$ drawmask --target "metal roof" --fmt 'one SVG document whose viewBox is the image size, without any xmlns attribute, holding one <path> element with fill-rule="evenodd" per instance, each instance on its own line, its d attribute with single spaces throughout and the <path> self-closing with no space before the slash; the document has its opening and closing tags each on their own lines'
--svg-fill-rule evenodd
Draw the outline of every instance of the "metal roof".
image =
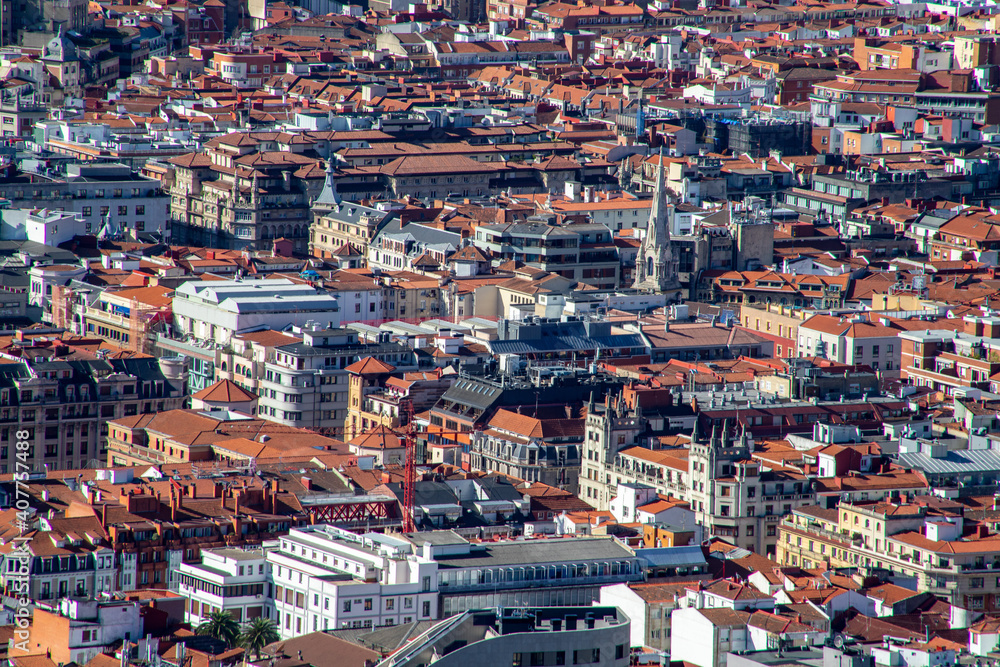
<svg viewBox="0 0 1000 667">
<path fill-rule="evenodd" d="M 995 472 L 1000 470 L 1000 452 L 993 450 L 960 450 L 948 452 L 944 457 L 935 458 L 922 453 L 900 453 L 897 460 L 902 466 L 920 469 L 926 473 L 939 474 L 964 474 L 986 472 Z"/>
<path fill-rule="evenodd" d="M 708 565 L 700 545 L 692 546 L 684 546 L 657 548 L 648 548 L 636 549 L 636 555 L 646 562 L 647 567 L 680 567 L 700 565 Z"/>
<path fill-rule="evenodd" d="M 563 351 L 586 350 L 593 350 L 601 348 L 646 348 L 645 342 L 639 334 L 623 334 L 617 335 L 594 337 L 568 336 L 551 336 L 538 340 L 513 340 L 493 341 L 488 344 L 492 354 L 524 354 Z"/>
<path fill-rule="evenodd" d="M 445 555 L 434 557 L 440 569 L 450 569 L 497 566 L 527 565 L 598 560 L 635 559 L 633 552 L 613 538 L 596 537 L 594 538 L 573 538 L 522 540 L 505 543 L 487 543 L 484 549 L 474 549 L 471 553 L 452 556 Z"/>
</svg>

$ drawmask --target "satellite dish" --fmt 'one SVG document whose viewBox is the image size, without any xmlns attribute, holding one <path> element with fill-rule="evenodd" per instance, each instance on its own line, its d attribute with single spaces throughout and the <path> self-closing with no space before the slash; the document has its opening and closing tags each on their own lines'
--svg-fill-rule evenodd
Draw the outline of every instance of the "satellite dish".
<svg viewBox="0 0 1000 667">
<path fill-rule="evenodd" d="M 843 635 L 839 633 L 834 635 L 833 642 L 835 647 L 842 650 L 845 644 L 845 640 Z"/>
</svg>

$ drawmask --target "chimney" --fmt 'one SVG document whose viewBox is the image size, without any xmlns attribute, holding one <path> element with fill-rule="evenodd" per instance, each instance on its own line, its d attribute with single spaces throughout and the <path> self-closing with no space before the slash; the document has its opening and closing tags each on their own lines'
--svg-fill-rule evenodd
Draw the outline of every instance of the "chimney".
<svg viewBox="0 0 1000 667">
<path fill-rule="evenodd" d="M 304 476 L 300 478 L 300 479 L 303 486 L 305 490 L 312 490 L 312 483 L 310 478 Z"/>
</svg>

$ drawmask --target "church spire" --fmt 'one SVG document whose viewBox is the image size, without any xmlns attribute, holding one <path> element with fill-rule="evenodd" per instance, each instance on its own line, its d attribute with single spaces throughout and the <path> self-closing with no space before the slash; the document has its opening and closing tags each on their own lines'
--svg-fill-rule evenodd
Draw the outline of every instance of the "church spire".
<svg viewBox="0 0 1000 667">
<path fill-rule="evenodd" d="M 672 208 L 668 203 L 664 177 L 664 153 L 661 145 L 656 170 L 656 182 L 651 205 L 650 215 L 637 258 L 634 285 L 635 289 L 660 293 L 676 290 L 679 286 L 674 263 L 669 230 L 673 214 Z"/>
<path fill-rule="evenodd" d="M 325 171 L 326 175 L 323 188 L 315 203 L 333 206 L 339 206 L 342 200 L 337 190 L 334 175 L 334 159 L 332 156 L 327 162 Z"/>
</svg>

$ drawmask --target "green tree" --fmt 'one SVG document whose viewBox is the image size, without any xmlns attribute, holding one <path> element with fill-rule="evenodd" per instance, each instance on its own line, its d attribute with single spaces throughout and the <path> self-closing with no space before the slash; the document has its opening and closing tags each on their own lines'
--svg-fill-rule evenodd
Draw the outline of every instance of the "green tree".
<svg viewBox="0 0 1000 667">
<path fill-rule="evenodd" d="M 229 612 L 217 611 L 211 613 L 207 620 L 196 628 L 196 634 L 210 636 L 223 641 L 230 647 L 234 645 L 240 634 L 240 630 L 239 625 Z"/>
<path fill-rule="evenodd" d="M 270 619 L 262 617 L 258 617 L 244 625 L 238 639 L 238 645 L 254 655 L 255 659 L 259 659 L 261 650 L 266 646 L 280 639 L 276 623 Z"/>
</svg>

